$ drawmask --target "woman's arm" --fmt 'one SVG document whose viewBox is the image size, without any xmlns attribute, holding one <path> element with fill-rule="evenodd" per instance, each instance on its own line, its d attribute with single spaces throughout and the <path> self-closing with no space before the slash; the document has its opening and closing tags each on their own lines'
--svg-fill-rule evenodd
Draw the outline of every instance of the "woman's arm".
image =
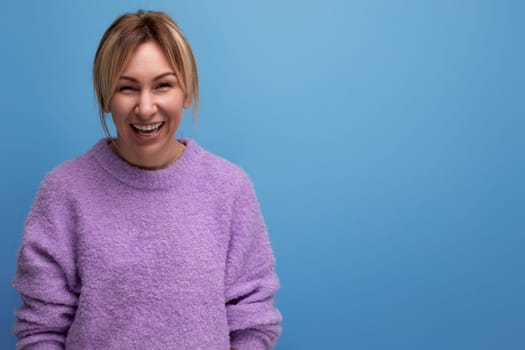
<svg viewBox="0 0 525 350">
<path fill-rule="evenodd" d="M 274 305 L 274 296 L 279 286 L 279 281 L 274 269 L 274 259 L 265 225 L 253 187 L 249 179 L 245 178 L 240 187 L 234 207 L 231 225 L 231 232 L 226 273 L 226 301 L 227 313 L 230 330 L 230 338 L 232 347 L 242 350 L 264 350 L 273 348 L 281 331 L 281 315 Z"/>
<path fill-rule="evenodd" d="M 15 311 L 16 323 L 13 330 L 18 339 L 17 350 L 36 349 L 64 349 L 65 337 L 75 315 L 78 298 L 79 283 L 76 271 L 75 260 L 75 249 L 73 209 L 66 197 L 65 192 L 48 176 L 43 182 L 26 222 L 22 241 L 17 258 L 17 269 L 13 285 L 19 292 L 23 301 L 23 305 Z"/>
</svg>

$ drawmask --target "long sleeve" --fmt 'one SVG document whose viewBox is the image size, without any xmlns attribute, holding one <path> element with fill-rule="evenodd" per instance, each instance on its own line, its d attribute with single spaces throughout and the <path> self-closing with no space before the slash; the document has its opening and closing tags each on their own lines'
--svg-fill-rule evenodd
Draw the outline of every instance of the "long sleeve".
<svg viewBox="0 0 525 350">
<path fill-rule="evenodd" d="M 23 303 L 21 307 L 15 311 L 16 321 L 13 330 L 18 339 L 17 350 L 25 350 L 30 349 L 47 350 L 64 349 L 67 332 L 74 318 L 78 301 L 79 283 L 76 271 L 73 204 L 67 198 L 66 192 L 58 185 L 58 181 L 53 181 L 52 176 L 48 176 L 43 182 L 26 222 L 22 242 L 18 252 L 17 261 L 17 270 L 12 284 L 20 293 Z"/>
<path fill-rule="evenodd" d="M 230 339 L 232 348 L 243 350 L 264 350 L 273 348 L 281 332 L 281 315 L 274 305 L 274 296 L 279 286 L 279 281 L 274 269 L 274 259 L 266 228 L 253 187 L 249 179 L 245 178 L 240 187 L 234 207 L 231 225 L 231 234 L 226 271 L 226 299 L 227 314 L 230 331 Z"/>
</svg>

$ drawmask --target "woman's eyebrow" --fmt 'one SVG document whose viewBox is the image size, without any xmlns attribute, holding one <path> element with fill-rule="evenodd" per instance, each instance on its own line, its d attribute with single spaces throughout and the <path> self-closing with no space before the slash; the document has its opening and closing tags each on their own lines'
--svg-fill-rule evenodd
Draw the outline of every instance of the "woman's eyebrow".
<svg viewBox="0 0 525 350">
<path fill-rule="evenodd" d="M 162 74 L 161 74 L 155 77 L 153 80 L 154 81 L 161 79 L 169 75 L 177 76 L 172 72 L 167 72 Z M 138 81 L 138 80 L 134 78 L 129 76 L 124 76 L 124 75 L 120 77 L 120 79 L 127 80 L 137 83 Z"/>
</svg>

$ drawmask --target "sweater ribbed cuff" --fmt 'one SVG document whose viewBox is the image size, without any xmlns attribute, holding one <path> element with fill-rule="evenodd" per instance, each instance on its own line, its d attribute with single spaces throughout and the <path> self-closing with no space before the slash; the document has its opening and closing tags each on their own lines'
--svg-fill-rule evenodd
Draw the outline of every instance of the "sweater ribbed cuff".
<svg viewBox="0 0 525 350">
<path fill-rule="evenodd" d="M 64 346 L 61 344 L 57 342 L 53 341 L 47 341 L 43 342 L 40 342 L 29 345 L 22 348 L 18 348 L 16 349 L 23 350 L 64 350 Z"/>
<path fill-rule="evenodd" d="M 232 336 L 231 341 L 231 348 L 238 350 L 267 350 L 267 349 L 262 339 L 250 332 L 236 332 L 236 334 Z"/>
</svg>

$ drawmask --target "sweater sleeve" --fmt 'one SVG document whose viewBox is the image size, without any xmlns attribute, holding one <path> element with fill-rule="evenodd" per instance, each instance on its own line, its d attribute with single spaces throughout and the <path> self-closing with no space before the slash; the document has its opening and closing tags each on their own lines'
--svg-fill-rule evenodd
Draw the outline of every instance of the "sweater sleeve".
<svg viewBox="0 0 525 350">
<path fill-rule="evenodd" d="M 44 180 L 25 224 L 24 233 L 17 257 L 17 268 L 13 283 L 14 288 L 19 291 L 22 301 L 22 306 L 15 311 L 16 321 L 13 330 L 18 339 L 17 350 L 26 350 L 30 349 L 47 350 L 64 349 L 66 335 L 74 317 L 78 300 L 79 283 L 76 271 L 74 248 L 74 215 L 73 206 L 58 184 L 49 176 Z"/>
<path fill-rule="evenodd" d="M 231 347 L 240 350 L 264 350 L 273 348 L 281 331 L 281 315 L 274 305 L 274 296 L 279 286 L 279 281 L 274 269 L 274 259 L 266 228 L 253 187 L 249 179 L 245 178 L 241 186 L 234 206 L 231 227 L 231 234 L 226 271 L 226 304 L 230 333 Z"/>
</svg>

